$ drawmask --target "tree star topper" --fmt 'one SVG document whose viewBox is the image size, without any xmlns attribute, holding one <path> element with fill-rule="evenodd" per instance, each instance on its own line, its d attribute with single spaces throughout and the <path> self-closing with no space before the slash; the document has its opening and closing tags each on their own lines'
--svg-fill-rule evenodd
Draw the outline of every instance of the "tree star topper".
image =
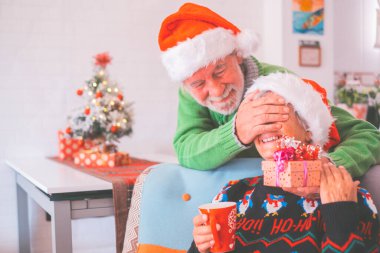
<svg viewBox="0 0 380 253">
<path fill-rule="evenodd" d="M 108 52 L 103 52 L 105 53 L 101 53 L 97 54 L 94 58 L 95 58 L 95 65 L 99 66 L 103 68 L 105 68 L 107 65 L 111 63 L 112 58 L 110 56 Z"/>
</svg>

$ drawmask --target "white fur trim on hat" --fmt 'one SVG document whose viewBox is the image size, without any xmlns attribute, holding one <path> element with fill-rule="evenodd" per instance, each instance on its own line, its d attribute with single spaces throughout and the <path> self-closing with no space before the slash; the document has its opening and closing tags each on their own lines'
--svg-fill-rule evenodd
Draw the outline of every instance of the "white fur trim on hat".
<svg viewBox="0 0 380 253">
<path fill-rule="evenodd" d="M 246 57 L 253 53 L 257 45 L 257 38 L 247 32 L 240 32 L 236 37 L 231 30 L 229 30 L 220 27 L 208 30 L 191 39 L 179 43 L 174 47 L 170 48 L 162 53 L 162 61 L 168 72 L 170 77 L 175 81 L 182 81 L 189 77 L 198 70 L 203 67 L 214 61 L 222 58 L 233 52 L 236 49 L 239 55 Z"/>
<path fill-rule="evenodd" d="M 330 127 L 334 120 L 327 106 L 324 104 L 320 93 L 314 89 L 311 85 L 305 82 L 300 78 L 292 74 L 286 73 L 275 73 L 267 76 L 263 76 L 255 80 L 254 84 L 248 89 L 246 95 L 256 90 L 265 91 L 271 91 L 283 97 L 287 102 L 292 104 L 295 110 L 307 123 L 312 134 L 312 142 L 321 146 L 328 142 Z"/>
</svg>

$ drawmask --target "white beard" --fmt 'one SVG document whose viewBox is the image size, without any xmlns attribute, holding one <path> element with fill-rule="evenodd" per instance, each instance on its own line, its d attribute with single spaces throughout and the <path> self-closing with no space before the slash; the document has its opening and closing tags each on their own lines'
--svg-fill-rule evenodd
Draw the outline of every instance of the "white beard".
<svg viewBox="0 0 380 253">
<path fill-rule="evenodd" d="M 208 97 L 206 101 L 204 102 L 200 102 L 200 101 L 196 99 L 198 103 L 210 109 L 211 110 L 224 115 L 228 115 L 234 112 L 238 107 L 239 106 L 243 96 L 244 87 L 239 90 L 234 86 L 236 85 L 228 84 L 225 89 L 223 94 L 219 97 Z M 214 103 L 222 100 L 231 95 L 232 97 L 227 101 L 222 103 L 218 103 L 214 104 Z M 234 91 L 234 95 L 230 93 Z"/>
</svg>

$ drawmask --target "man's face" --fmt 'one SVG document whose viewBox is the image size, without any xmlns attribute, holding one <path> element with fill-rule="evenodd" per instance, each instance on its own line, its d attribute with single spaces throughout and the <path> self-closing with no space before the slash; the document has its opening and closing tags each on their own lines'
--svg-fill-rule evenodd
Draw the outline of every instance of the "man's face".
<svg viewBox="0 0 380 253">
<path fill-rule="evenodd" d="M 295 112 L 292 106 L 288 105 L 290 109 L 288 121 L 282 122 L 282 127 L 279 131 L 262 134 L 258 136 L 254 139 L 254 143 L 258 152 L 262 156 L 264 160 L 273 160 L 273 155 L 277 148 L 277 140 L 281 138 L 284 135 L 296 138 L 294 139 L 308 144 L 311 140 L 311 133 L 305 129 L 301 122 L 297 117 Z"/>
<path fill-rule="evenodd" d="M 184 81 L 184 87 L 198 103 L 216 112 L 226 115 L 230 114 L 236 110 L 240 103 L 243 95 L 244 87 L 244 77 L 241 69 L 239 65 L 242 61 L 242 59 L 234 54 L 231 54 L 205 67 L 200 69 Z"/>
</svg>

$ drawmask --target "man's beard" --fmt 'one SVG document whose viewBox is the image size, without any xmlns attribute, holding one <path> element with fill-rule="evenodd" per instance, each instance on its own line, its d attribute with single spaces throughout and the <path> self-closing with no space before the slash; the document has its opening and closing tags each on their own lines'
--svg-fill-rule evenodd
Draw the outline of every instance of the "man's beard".
<svg viewBox="0 0 380 253">
<path fill-rule="evenodd" d="M 236 88 L 236 85 L 231 84 L 227 84 L 223 94 L 219 97 L 208 97 L 206 101 L 200 104 L 207 107 L 211 110 L 224 115 L 228 115 L 234 112 L 238 107 L 239 106 L 242 99 L 244 89 L 242 88 L 240 89 Z M 224 102 L 219 102 L 217 101 L 221 101 L 226 98 L 228 98 L 228 100 Z"/>
</svg>

